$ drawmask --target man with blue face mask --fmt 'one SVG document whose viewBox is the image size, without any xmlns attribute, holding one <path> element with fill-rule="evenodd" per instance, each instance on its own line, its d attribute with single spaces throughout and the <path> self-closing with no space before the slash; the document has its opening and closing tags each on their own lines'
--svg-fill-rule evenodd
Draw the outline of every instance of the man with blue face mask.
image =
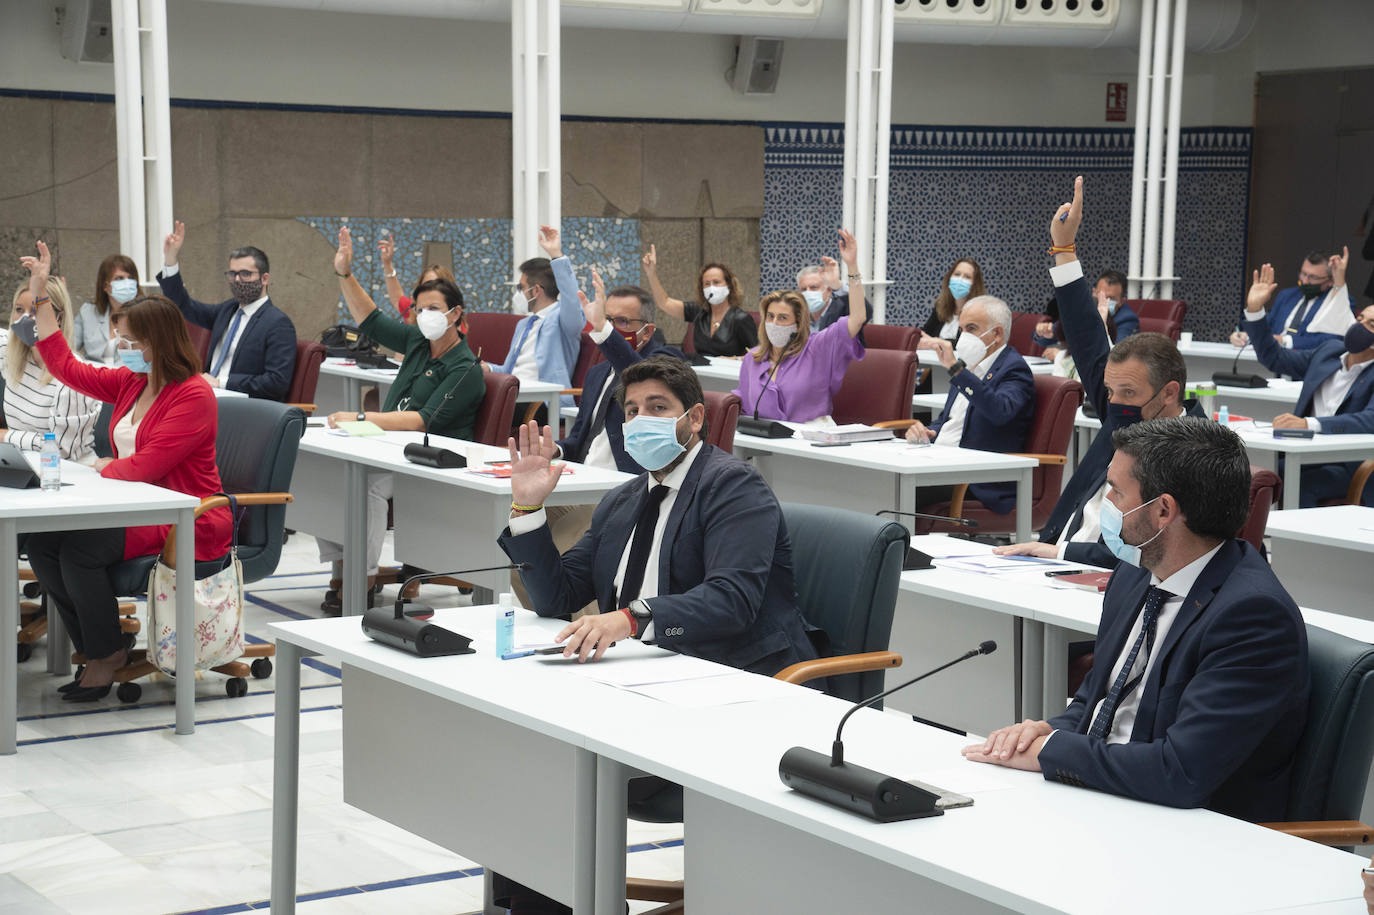
<svg viewBox="0 0 1374 915">
<path fill-rule="evenodd" d="M 1273 420 L 1274 429 L 1306 429 L 1322 434 L 1374 433 L 1374 372 L 1366 371 L 1374 361 L 1374 305 L 1363 309 L 1341 339 L 1326 339 L 1309 348 L 1283 348 L 1264 329 L 1265 316 L 1262 308 L 1276 287 L 1272 265 L 1266 264 L 1253 274 L 1253 283 L 1247 296 L 1246 327 L 1261 363 L 1274 372 L 1301 379 L 1302 387 L 1292 413 L 1284 413 Z M 1300 507 L 1313 507 L 1327 499 L 1343 499 L 1359 461 L 1303 466 L 1300 488 Z M 1374 505 L 1374 487 L 1365 487 L 1365 505 Z"/>
<path fill-rule="evenodd" d="M 811 315 L 811 332 L 815 333 L 835 323 L 848 314 L 849 306 L 848 282 L 841 276 L 841 267 L 835 259 L 823 256 L 819 265 L 809 265 L 802 268 L 797 274 L 797 288 L 805 300 Z M 873 309 L 871 302 L 865 297 L 865 323 L 872 321 Z M 857 338 L 863 344 L 862 330 Z"/>
<path fill-rule="evenodd" d="M 1182 417 L 1137 424 L 1114 433 L 1116 449 L 1108 474 L 1110 492 L 1101 523 L 1110 548 L 1121 560 L 1106 589 L 1093 666 L 1066 711 L 1047 721 L 1027 721 L 998 730 L 962 751 L 967 759 L 1044 773 L 1045 778 L 1170 806 L 1207 808 L 1253 822 L 1285 819 L 1294 755 L 1306 723 L 1309 685 L 1306 631 L 1300 612 L 1260 554 L 1235 535 L 1249 512 L 1250 467 L 1244 445 L 1232 431 L 1201 417 Z"/>
<path fill-rule="evenodd" d="M 1117 560 L 1102 542 L 1100 519 L 1107 494 L 1106 471 L 1114 451 L 1112 432 L 1141 420 L 1203 414 L 1195 399 L 1185 400 L 1186 365 L 1174 342 L 1158 333 L 1134 333 L 1112 346 L 1105 333 L 1098 307 L 1073 248 L 1083 212 L 1083 178 L 1076 178 L 1073 201 L 1062 205 L 1051 219 L 1051 251 L 1057 265 L 1050 270 L 1068 347 L 1087 397 L 1102 420 L 1102 428 L 1082 457 L 1037 541 L 997 548 L 1002 555 L 1031 555 L 1113 568 Z"/>
<path fill-rule="evenodd" d="M 528 423 L 510 443 L 512 515 L 498 542 L 513 562 L 530 564 L 520 575 L 539 615 L 565 618 L 593 600 L 601 611 L 582 616 L 557 634 L 566 655 L 596 662 L 614 641 L 635 638 L 670 650 L 769 676 L 798 661 L 817 657 L 796 601 L 790 542 L 779 505 L 769 486 L 754 467 L 705 442 L 705 401 L 695 371 L 682 360 L 660 354 L 621 369 L 620 399 L 626 419 L 623 440 L 626 453 L 648 472 L 608 493 L 596 508 L 589 531 L 560 557 L 550 534 L 543 505 L 560 478 L 551 429 Z M 494 898 L 513 912 L 551 913 L 571 911 L 497 874 Z"/>
</svg>

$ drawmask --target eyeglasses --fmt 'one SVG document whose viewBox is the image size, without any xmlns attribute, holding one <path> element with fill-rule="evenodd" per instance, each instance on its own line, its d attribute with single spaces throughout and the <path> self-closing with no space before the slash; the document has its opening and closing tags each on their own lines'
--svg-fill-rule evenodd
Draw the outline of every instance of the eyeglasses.
<svg viewBox="0 0 1374 915">
<path fill-rule="evenodd" d="M 609 318 L 611 322 L 616 328 L 623 329 L 637 329 L 647 323 L 643 320 L 618 316 Z"/>
<path fill-rule="evenodd" d="M 1314 274 L 1302 269 L 1299 276 L 1300 281 L 1309 283 L 1322 284 L 1329 281 L 1332 278 L 1327 274 Z"/>
<path fill-rule="evenodd" d="M 240 270 L 239 271 L 227 270 L 224 275 L 228 281 L 248 281 L 260 275 L 257 270 Z"/>
</svg>

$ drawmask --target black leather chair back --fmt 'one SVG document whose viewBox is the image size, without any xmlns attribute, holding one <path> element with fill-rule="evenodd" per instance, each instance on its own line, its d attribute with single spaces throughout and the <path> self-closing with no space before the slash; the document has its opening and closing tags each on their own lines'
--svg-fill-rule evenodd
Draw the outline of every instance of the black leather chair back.
<svg viewBox="0 0 1374 915">
<path fill-rule="evenodd" d="M 1311 625 L 1307 627 L 1310 675 L 1310 693 L 1307 725 L 1297 751 L 1286 819 L 1290 821 L 1359 820 L 1374 752 L 1374 646 Z"/>
<path fill-rule="evenodd" d="M 799 607 L 807 620 L 829 636 L 831 656 L 887 650 L 903 561 L 910 538 L 905 527 L 888 519 L 842 509 L 794 503 L 782 503 L 783 516 L 790 536 Z M 883 691 L 884 671 L 874 671 L 829 678 L 828 694 L 853 702 Z"/>
<path fill-rule="evenodd" d="M 219 417 L 216 444 L 216 461 L 224 491 L 231 494 L 263 492 L 289 492 L 299 443 L 305 427 L 305 415 L 298 409 L 282 403 L 254 398 L 222 398 L 218 399 Z M 238 531 L 239 554 L 246 583 L 258 580 L 275 571 L 284 539 L 285 505 L 272 505 L 244 508 Z"/>
</svg>

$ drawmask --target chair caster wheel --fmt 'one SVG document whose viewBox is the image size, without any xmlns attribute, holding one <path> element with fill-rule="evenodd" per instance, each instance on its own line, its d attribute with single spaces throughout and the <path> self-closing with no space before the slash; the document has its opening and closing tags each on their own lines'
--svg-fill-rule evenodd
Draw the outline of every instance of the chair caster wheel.
<svg viewBox="0 0 1374 915">
<path fill-rule="evenodd" d="M 258 658 L 251 663 L 250 668 L 252 676 L 256 679 L 265 679 L 271 675 L 273 668 L 271 660 L 267 658 Z"/>
<path fill-rule="evenodd" d="M 22 594 L 24 598 L 32 600 L 38 598 L 41 594 L 41 584 L 35 580 L 24 584 L 22 588 Z"/>
<path fill-rule="evenodd" d="M 141 697 L 142 691 L 142 687 L 137 683 L 131 681 L 118 684 L 116 691 L 117 697 L 121 703 L 130 704 L 137 702 Z"/>
<path fill-rule="evenodd" d="M 134 650 L 137 640 L 136 634 L 132 633 L 121 633 L 125 650 L 131 652 Z"/>
<path fill-rule="evenodd" d="M 33 647 L 32 643 L 21 643 L 16 644 L 17 661 L 20 663 L 27 661 L 32 655 L 33 651 Z"/>
<path fill-rule="evenodd" d="M 247 682 L 244 678 L 238 677 L 232 677 L 226 681 L 225 691 L 229 698 L 240 698 L 248 693 Z"/>
</svg>

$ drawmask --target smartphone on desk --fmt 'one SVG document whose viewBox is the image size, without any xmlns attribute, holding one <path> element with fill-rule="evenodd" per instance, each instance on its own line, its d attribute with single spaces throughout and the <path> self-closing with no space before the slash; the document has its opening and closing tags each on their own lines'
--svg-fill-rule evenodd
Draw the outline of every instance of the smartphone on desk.
<svg viewBox="0 0 1374 915">
<path fill-rule="evenodd" d="M 812 446 L 818 448 L 823 448 L 846 447 L 850 445 L 850 442 L 811 442 Z"/>
<path fill-rule="evenodd" d="M 1276 428 L 1272 430 L 1272 434 L 1275 439 L 1312 439 L 1315 434 L 1313 430 L 1301 428 Z"/>
</svg>

